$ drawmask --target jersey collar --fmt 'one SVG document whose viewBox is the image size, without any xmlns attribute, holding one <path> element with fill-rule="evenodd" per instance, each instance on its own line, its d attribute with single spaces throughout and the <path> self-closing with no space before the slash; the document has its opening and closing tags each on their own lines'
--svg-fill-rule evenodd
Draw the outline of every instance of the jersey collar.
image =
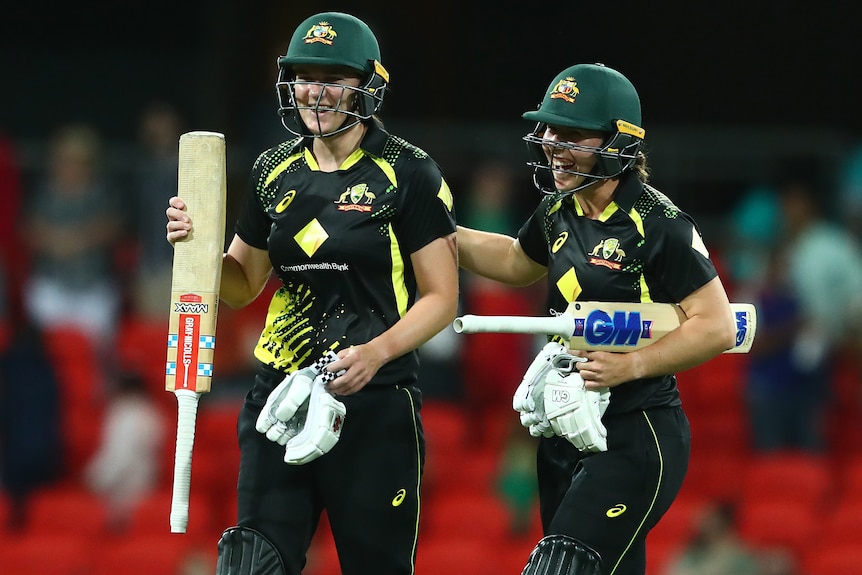
<svg viewBox="0 0 862 575">
<path fill-rule="evenodd" d="M 368 128 L 360 145 L 362 149 L 371 154 L 378 157 L 382 157 L 384 148 L 389 136 L 389 134 L 377 120 L 373 119 L 365 124 Z"/>
<path fill-rule="evenodd" d="M 643 192 L 643 184 L 632 171 L 628 171 L 621 176 L 620 182 L 614 194 L 613 201 L 624 213 L 629 213 Z"/>
<path fill-rule="evenodd" d="M 390 134 L 375 119 L 365 123 L 368 128 L 360 144 L 360 148 L 376 156 L 382 156 L 384 148 Z M 314 138 L 308 136 L 297 139 L 296 143 L 291 149 L 290 154 L 299 152 L 303 148 L 311 148 Z"/>
</svg>

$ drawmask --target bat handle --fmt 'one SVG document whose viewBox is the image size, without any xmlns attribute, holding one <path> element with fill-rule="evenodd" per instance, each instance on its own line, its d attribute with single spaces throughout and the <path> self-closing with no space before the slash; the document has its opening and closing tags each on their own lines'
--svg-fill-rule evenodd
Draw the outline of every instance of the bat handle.
<svg viewBox="0 0 862 575">
<path fill-rule="evenodd" d="M 190 390 L 180 389 L 174 391 L 178 404 L 178 412 L 174 477 L 170 517 L 171 533 L 185 533 L 188 523 L 189 501 L 192 458 L 195 430 L 196 416 L 200 394 Z"/>
<path fill-rule="evenodd" d="M 544 317 L 490 316 L 466 315 L 455 318 L 453 326 L 456 333 L 512 333 L 546 335 L 557 335 L 567 338 L 571 338 L 575 332 L 574 318 L 566 313 L 559 316 Z"/>
</svg>

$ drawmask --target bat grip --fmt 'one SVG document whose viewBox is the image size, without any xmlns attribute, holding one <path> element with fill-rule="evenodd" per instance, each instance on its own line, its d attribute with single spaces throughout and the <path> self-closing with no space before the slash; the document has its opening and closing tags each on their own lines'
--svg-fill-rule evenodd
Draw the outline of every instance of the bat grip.
<svg viewBox="0 0 862 575">
<path fill-rule="evenodd" d="M 170 517 L 171 533 L 185 533 L 188 523 L 189 501 L 192 458 L 195 430 L 196 416 L 200 394 L 190 390 L 180 389 L 174 391 L 178 404 L 178 412 L 174 477 Z"/>
<path fill-rule="evenodd" d="M 456 333 L 516 333 L 525 334 L 556 335 L 567 338 L 571 338 L 575 332 L 574 317 L 565 313 L 558 316 L 546 317 L 490 316 L 464 315 L 454 320 L 453 327 Z"/>
</svg>

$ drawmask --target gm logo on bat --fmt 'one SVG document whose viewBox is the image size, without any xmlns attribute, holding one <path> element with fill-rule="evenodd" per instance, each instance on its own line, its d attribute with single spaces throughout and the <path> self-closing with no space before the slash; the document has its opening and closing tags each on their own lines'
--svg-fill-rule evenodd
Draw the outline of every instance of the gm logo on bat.
<svg viewBox="0 0 862 575">
<path fill-rule="evenodd" d="M 583 337 L 588 344 L 595 345 L 618 345 L 635 346 L 640 339 L 652 339 L 652 320 L 642 320 L 640 312 L 614 311 L 613 315 L 601 310 L 594 310 L 584 318 L 574 318 L 574 337 Z"/>
<path fill-rule="evenodd" d="M 745 311 L 738 311 L 735 313 L 736 317 L 737 332 L 736 333 L 736 347 L 740 346 L 745 340 L 749 329 L 748 322 L 748 313 Z"/>
</svg>

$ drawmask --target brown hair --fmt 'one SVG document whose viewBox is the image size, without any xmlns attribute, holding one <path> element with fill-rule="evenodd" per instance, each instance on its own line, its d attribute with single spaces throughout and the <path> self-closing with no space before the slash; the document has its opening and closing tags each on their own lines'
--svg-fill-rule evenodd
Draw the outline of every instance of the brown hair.
<svg viewBox="0 0 862 575">
<path fill-rule="evenodd" d="M 650 175 L 650 171 L 645 153 L 642 151 L 638 151 L 635 163 L 632 168 L 632 169 L 638 178 L 642 183 L 647 183 Z"/>
</svg>

